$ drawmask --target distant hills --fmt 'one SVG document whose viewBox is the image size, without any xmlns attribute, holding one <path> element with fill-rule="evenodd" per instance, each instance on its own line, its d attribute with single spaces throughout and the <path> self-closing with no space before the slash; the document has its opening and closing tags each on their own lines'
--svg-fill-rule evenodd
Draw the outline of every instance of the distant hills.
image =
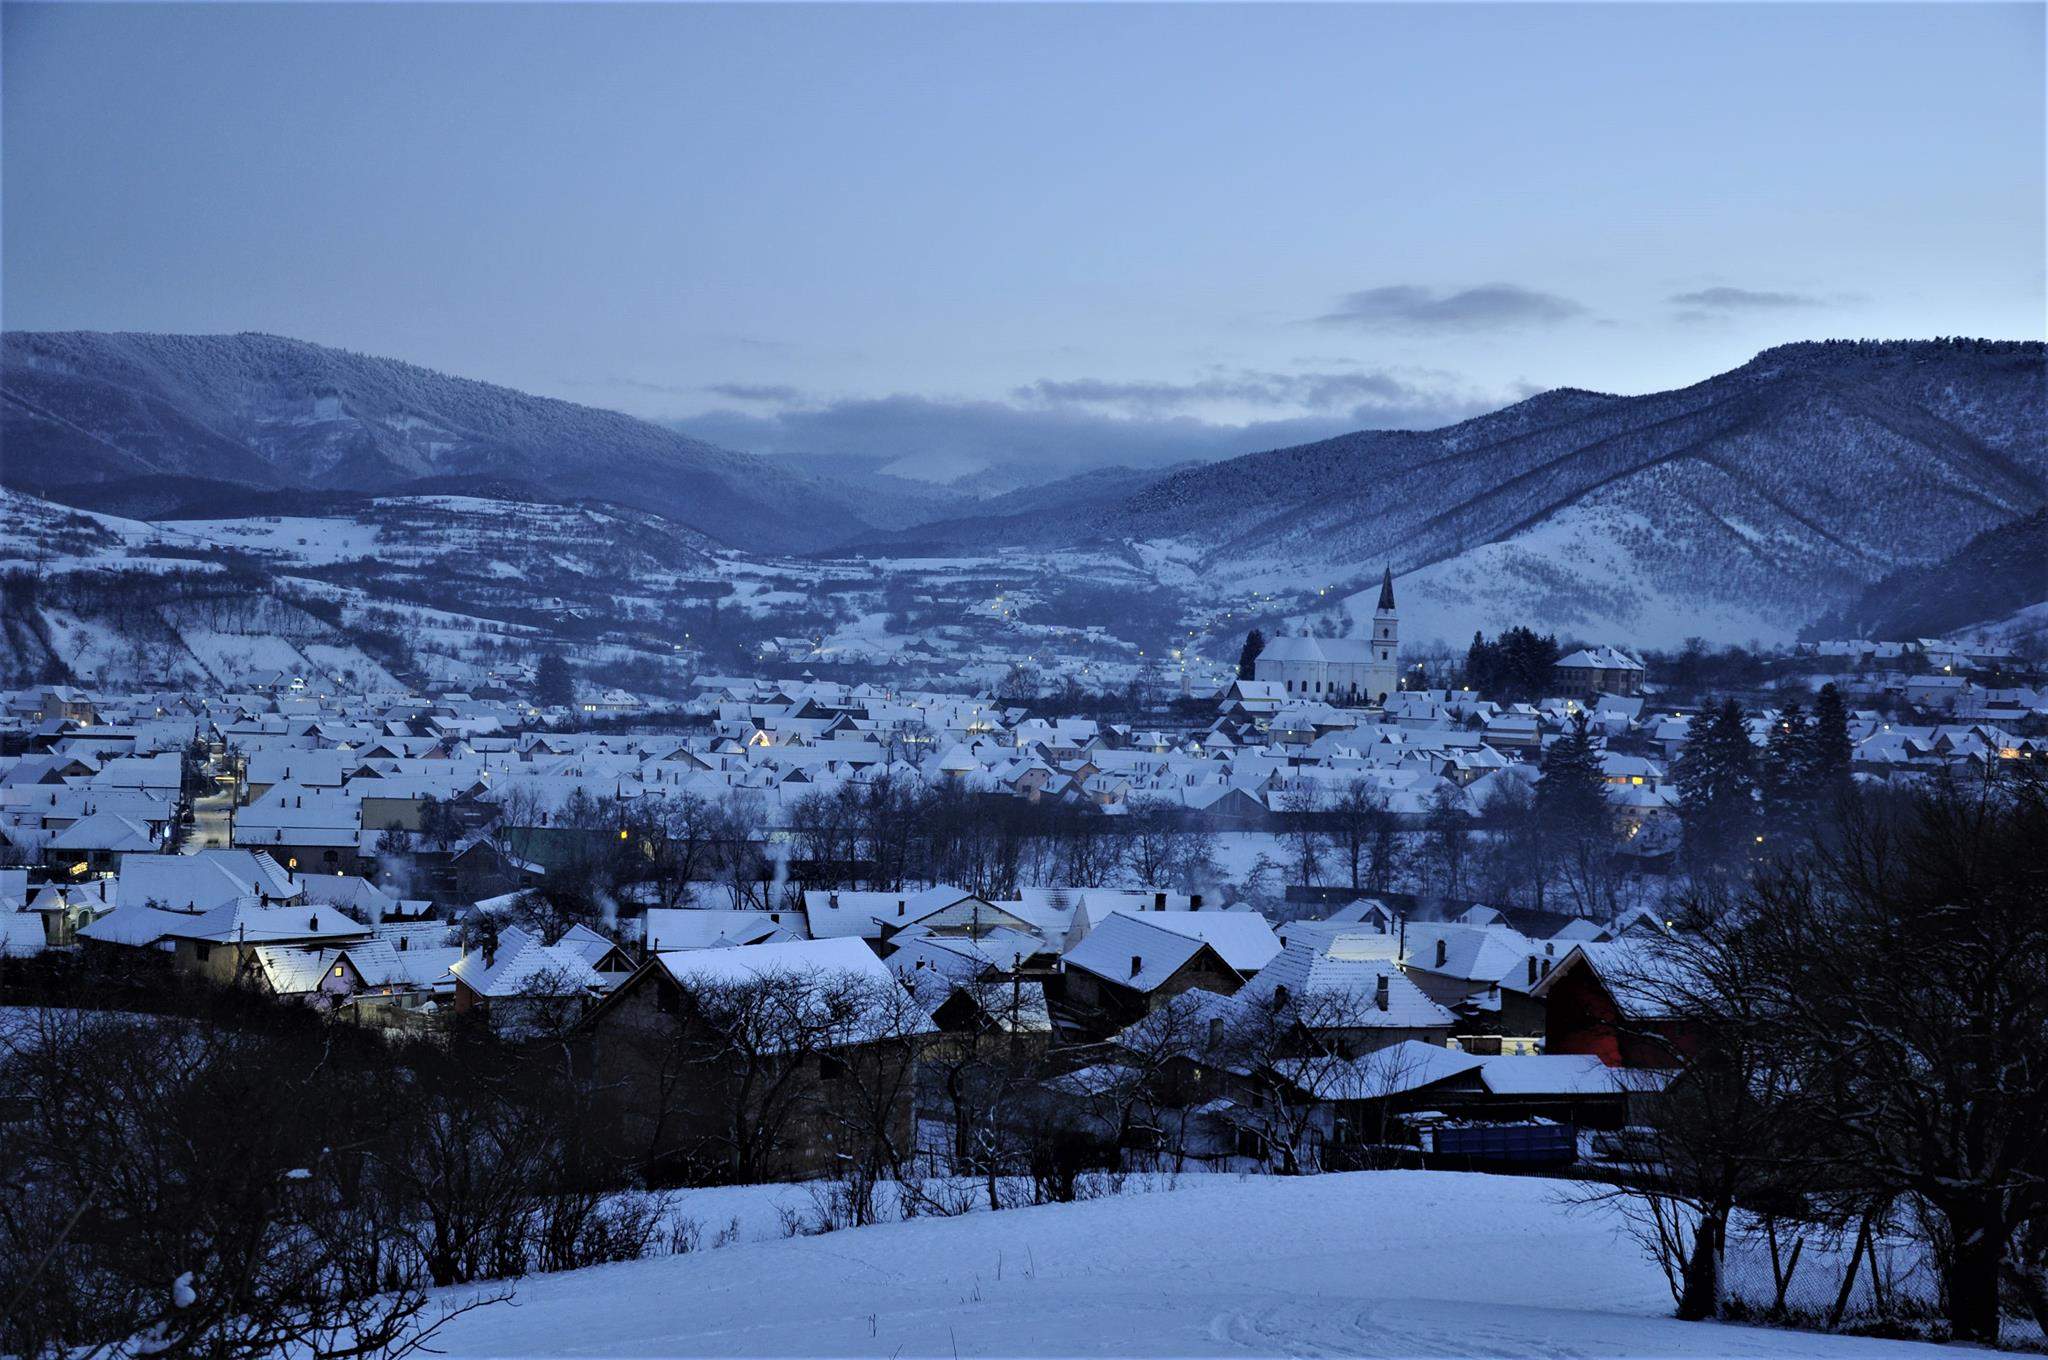
<svg viewBox="0 0 2048 1360">
<path fill-rule="evenodd" d="M 1198 552 L 1201 578 L 1222 586 L 1261 590 L 1365 587 L 1388 561 L 1404 577 L 1403 617 L 1446 639 L 1518 621 L 1657 644 L 1690 634 L 1789 639 L 1801 625 L 1899 567 L 1940 561 L 1975 535 L 2029 512 L 2048 498 L 2048 356 L 2039 342 L 1805 342 L 1765 351 L 1740 368 L 1677 391 L 1625 397 L 1563 388 L 1437 431 L 1369 431 L 1187 469 L 1126 493 L 1020 516 L 955 519 L 894 535 L 899 550 L 923 542 L 936 551 L 994 543 L 1046 545 L 1098 537 L 1175 542 Z"/>
<path fill-rule="evenodd" d="M 277 336 L 14 332 L 0 342 L 0 483 L 70 503 L 132 515 L 184 513 L 233 491 L 433 493 L 511 486 L 561 499 L 594 498 L 657 513 L 737 546 L 782 551 L 812 549 L 858 534 L 869 526 L 844 495 L 772 461 L 715 447 L 647 421 L 373 357 Z"/>
<path fill-rule="evenodd" d="M 1563 633 L 1657 646 L 1689 636 L 1786 640 L 1830 612 L 1872 618 L 1861 593 L 1894 573 L 1935 564 L 2048 502 L 2048 352 L 2039 341 L 1814 341 L 1767 350 L 1739 368 L 1678 390 L 1629 397 L 1563 388 L 1437 431 L 1372 431 L 1160 473 L 1109 467 L 981 499 L 883 474 L 874 459 L 823 454 L 774 460 L 722 449 L 647 421 L 299 341 L 271 337 L 12 332 L 0 347 L 0 483 L 75 505 L 140 518 L 292 513 L 364 493 L 605 502 L 657 515 L 735 547 L 773 553 L 929 556 L 1135 544 L 1132 560 L 1171 564 L 1180 585 L 1225 598 L 1266 592 L 1348 628 L 1386 562 L 1400 575 L 1405 639 L 1455 638 L 1525 620 Z M 1978 563 L 2022 596 L 2036 589 L 2013 558 Z"/>
</svg>

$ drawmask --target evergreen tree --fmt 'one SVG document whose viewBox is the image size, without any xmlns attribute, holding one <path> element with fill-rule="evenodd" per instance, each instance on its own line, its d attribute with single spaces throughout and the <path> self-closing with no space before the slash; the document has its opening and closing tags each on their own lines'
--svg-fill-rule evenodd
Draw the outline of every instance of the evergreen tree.
<svg viewBox="0 0 2048 1360">
<path fill-rule="evenodd" d="M 1482 694 L 1491 693 L 1495 686 L 1495 668 L 1496 656 L 1494 647 L 1486 641 L 1483 632 L 1476 631 L 1467 655 L 1464 671 L 1464 684 Z"/>
<path fill-rule="evenodd" d="M 1480 693 L 1507 703 L 1540 698 L 1552 683 L 1552 669 L 1560 653 L 1555 635 L 1539 635 L 1526 626 L 1517 626 L 1504 631 L 1497 640 L 1490 642 L 1477 632 L 1466 657 L 1465 682 Z"/>
<path fill-rule="evenodd" d="M 1853 748 L 1848 727 L 1848 712 L 1837 687 L 1831 682 L 1823 686 L 1817 697 L 1810 741 L 1810 779 L 1820 797 L 1832 797 L 1850 782 Z"/>
<path fill-rule="evenodd" d="M 569 667 L 560 654 L 551 652 L 542 657 L 537 667 L 535 696 L 537 704 L 543 707 L 568 706 L 574 702 L 573 683 Z"/>
<path fill-rule="evenodd" d="M 1728 866 L 1751 851 L 1756 835 L 1757 760 L 1740 704 L 1731 698 L 1717 708 L 1703 709 L 1688 724 L 1688 741 L 1675 770 L 1685 825 L 1687 854 L 1697 871 Z"/>
<path fill-rule="evenodd" d="M 1266 640 L 1261 630 L 1254 628 L 1247 633 L 1237 665 L 1237 675 L 1240 680 L 1254 680 L 1256 661 L 1266 646 Z"/>
<path fill-rule="evenodd" d="M 1564 840 L 1607 835 L 1610 824 L 1610 811 L 1605 792 L 1605 776 L 1598 750 L 1590 738 L 1587 714 L 1580 710 L 1564 733 L 1544 751 L 1540 766 L 1542 777 L 1534 789 L 1538 814 L 1545 833 Z"/>
<path fill-rule="evenodd" d="M 1760 783 L 1765 803 L 1776 830 L 1799 831 L 1808 823 L 1816 794 L 1813 726 L 1797 701 L 1788 705 L 1770 728 L 1761 761 Z"/>
<path fill-rule="evenodd" d="M 1590 737 L 1587 714 L 1577 712 L 1567 730 L 1544 751 L 1541 764 L 1542 778 L 1536 783 L 1534 812 L 1537 832 L 1543 848 L 1546 878 L 1552 865 L 1560 873 L 1571 900 L 1581 914 L 1595 915 L 1611 904 L 1609 858 L 1613 848 L 1614 821 L 1605 790 L 1605 776 L 1599 752 Z"/>
</svg>

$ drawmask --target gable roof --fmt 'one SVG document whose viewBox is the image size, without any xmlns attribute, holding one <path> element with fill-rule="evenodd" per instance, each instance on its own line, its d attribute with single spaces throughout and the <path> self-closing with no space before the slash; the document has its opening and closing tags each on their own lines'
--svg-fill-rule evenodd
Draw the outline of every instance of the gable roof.
<svg viewBox="0 0 2048 1360">
<path fill-rule="evenodd" d="M 1205 949 L 1221 963 L 1223 959 L 1200 938 L 1153 925 L 1136 915 L 1113 912 L 1098 922 L 1085 938 L 1068 950 L 1064 957 L 1065 965 L 1146 994 L 1161 986 Z"/>
<path fill-rule="evenodd" d="M 607 984 L 576 950 L 547 945 L 521 931 L 507 945 L 509 930 L 501 935 L 495 958 L 488 960 L 480 950 L 464 954 L 448 970 L 457 980 L 481 997 L 494 999 L 567 996 L 586 991 L 603 990 Z"/>
<path fill-rule="evenodd" d="M 1356 1029 L 1427 1029 L 1451 1027 L 1455 1019 L 1450 1011 L 1428 997 L 1390 958 L 1339 958 L 1324 952 L 1316 938 L 1296 939 L 1253 978 L 1241 995 L 1248 1001 L 1272 1001 L 1283 987 L 1297 1003 L 1309 1003 L 1309 1020 L 1328 1020 L 1327 1028 Z M 1381 1010 L 1377 1002 L 1382 978 L 1386 984 L 1387 1007 Z"/>
<path fill-rule="evenodd" d="M 1232 969 L 1246 976 L 1256 973 L 1281 952 L 1281 944 L 1264 916 L 1252 911 L 1234 911 L 1154 910 L 1136 913 L 1120 909 L 1112 915 L 1133 915 L 1146 924 L 1209 943 Z"/>
</svg>

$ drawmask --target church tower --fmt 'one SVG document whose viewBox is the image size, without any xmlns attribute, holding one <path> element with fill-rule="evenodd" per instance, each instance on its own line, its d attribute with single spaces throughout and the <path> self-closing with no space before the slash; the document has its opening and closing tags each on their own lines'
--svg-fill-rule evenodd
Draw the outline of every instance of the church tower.
<svg viewBox="0 0 2048 1360">
<path fill-rule="evenodd" d="M 1399 675 L 1398 652 L 1398 620 L 1390 564 L 1385 572 L 1377 606 L 1374 613 L 1371 658 L 1367 689 L 1371 702 L 1382 703 L 1398 689 Z"/>
</svg>

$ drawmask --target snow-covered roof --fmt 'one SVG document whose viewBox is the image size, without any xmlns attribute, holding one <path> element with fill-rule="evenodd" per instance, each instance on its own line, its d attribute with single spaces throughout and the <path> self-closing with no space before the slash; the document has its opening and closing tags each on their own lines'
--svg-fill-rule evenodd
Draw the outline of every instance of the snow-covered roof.
<svg viewBox="0 0 2048 1360">
<path fill-rule="evenodd" d="M 1143 916 L 1113 912 L 1099 921 L 1086 937 L 1064 954 L 1065 966 L 1081 970 L 1139 992 L 1148 993 L 1166 982 L 1206 946 L 1200 938 L 1150 924 Z"/>
<path fill-rule="evenodd" d="M 1132 914 L 1145 923 L 1206 942 L 1237 972 L 1249 976 L 1263 967 L 1280 952 L 1281 944 L 1264 916 L 1254 912 L 1153 910 L 1140 913 L 1121 911 L 1115 914 Z"/>
<path fill-rule="evenodd" d="M 1455 1021 L 1451 1012 L 1428 997 L 1392 960 L 1376 958 L 1343 958 L 1324 953 L 1317 939 L 1296 939 L 1259 972 L 1240 995 L 1248 1001 L 1277 1003 L 1282 988 L 1291 1002 L 1304 1009 L 1306 1019 L 1320 1027 L 1352 1029 L 1447 1029 Z M 1383 981 L 1386 1007 L 1379 1006 Z"/>
</svg>

